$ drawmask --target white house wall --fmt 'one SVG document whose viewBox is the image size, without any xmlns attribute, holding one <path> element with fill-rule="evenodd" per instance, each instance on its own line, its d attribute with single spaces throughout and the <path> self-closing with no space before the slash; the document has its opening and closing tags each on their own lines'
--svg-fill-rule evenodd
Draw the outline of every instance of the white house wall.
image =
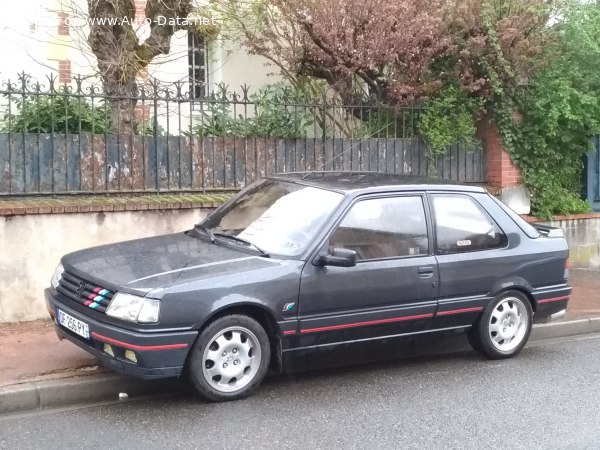
<svg viewBox="0 0 600 450">
<path fill-rule="evenodd" d="M 15 82 L 18 73 L 25 72 L 48 88 L 47 78 L 50 74 L 59 75 L 59 61 L 70 61 L 72 75 L 80 74 L 87 77 L 89 82 L 98 80 L 96 74 L 96 59 L 86 42 L 90 27 L 69 26 L 69 36 L 58 36 L 59 12 L 65 12 L 73 19 L 84 18 L 87 13 L 87 0 L 21 0 L 17 2 L 6 2 L 0 21 L 0 83 Z M 208 44 L 208 75 L 209 87 L 212 91 L 220 82 L 239 92 L 241 85 L 249 85 L 251 93 L 263 86 L 278 81 L 279 77 L 268 75 L 274 70 L 267 66 L 264 58 L 248 54 L 239 44 L 218 40 Z M 173 36 L 170 54 L 156 58 L 147 70 L 149 78 L 166 83 L 181 81 L 187 90 L 188 70 L 188 43 L 186 31 L 179 31 Z M 174 125 L 179 123 L 172 116 L 178 109 L 162 107 L 159 113 L 159 123 L 167 129 L 167 116 L 171 117 L 169 125 L 172 133 L 176 132 Z M 136 31 L 142 40 L 147 34 L 148 28 L 140 25 Z M 0 100 L 1 104 L 6 104 L 6 100 Z M 182 128 L 187 129 L 185 123 Z"/>
</svg>

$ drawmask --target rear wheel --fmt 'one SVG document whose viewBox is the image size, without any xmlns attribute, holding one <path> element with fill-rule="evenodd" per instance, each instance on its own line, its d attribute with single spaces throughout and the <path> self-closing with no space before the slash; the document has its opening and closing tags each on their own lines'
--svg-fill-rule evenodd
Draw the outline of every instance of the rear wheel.
<svg viewBox="0 0 600 450">
<path fill-rule="evenodd" d="M 531 333 L 533 312 L 529 301 L 521 292 L 510 291 L 502 294 L 489 304 L 479 320 L 471 329 L 469 335 L 469 341 L 475 350 L 491 359 L 500 359 L 512 357 L 520 352 L 525 345 Z"/>
<path fill-rule="evenodd" d="M 191 381 L 196 390 L 205 398 L 211 401 L 224 401 L 241 399 L 250 395 L 258 386 L 266 374 L 270 359 L 270 342 L 267 334 L 261 325 L 252 318 L 242 315 L 230 315 L 218 319 L 213 322 L 201 333 L 194 346 L 190 360 L 190 375 Z"/>
</svg>

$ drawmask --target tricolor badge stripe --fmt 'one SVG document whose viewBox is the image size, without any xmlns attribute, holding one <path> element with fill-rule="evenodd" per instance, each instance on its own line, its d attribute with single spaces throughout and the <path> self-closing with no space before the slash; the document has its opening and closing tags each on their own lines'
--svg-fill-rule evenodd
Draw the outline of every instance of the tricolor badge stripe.
<svg viewBox="0 0 600 450">
<path fill-rule="evenodd" d="M 110 294 L 110 291 L 106 289 L 100 287 L 96 287 L 88 297 L 88 298 L 84 303 L 85 306 L 89 306 L 90 308 L 95 309 L 99 307 L 101 300 L 105 299 L 105 295 Z"/>
</svg>

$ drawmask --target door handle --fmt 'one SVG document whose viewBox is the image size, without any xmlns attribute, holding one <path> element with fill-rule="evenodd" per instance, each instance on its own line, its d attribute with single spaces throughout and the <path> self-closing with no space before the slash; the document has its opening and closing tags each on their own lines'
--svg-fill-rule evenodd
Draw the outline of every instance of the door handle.
<svg viewBox="0 0 600 450">
<path fill-rule="evenodd" d="M 434 267 L 432 266 L 423 266 L 418 268 L 419 276 L 419 277 L 424 278 L 429 278 L 433 277 L 434 273 Z"/>
</svg>

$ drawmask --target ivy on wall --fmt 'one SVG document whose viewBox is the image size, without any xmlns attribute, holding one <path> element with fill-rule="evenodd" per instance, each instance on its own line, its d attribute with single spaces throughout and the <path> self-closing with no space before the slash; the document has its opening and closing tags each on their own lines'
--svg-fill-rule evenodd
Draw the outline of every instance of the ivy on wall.
<svg viewBox="0 0 600 450">
<path fill-rule="evenodd" d="M 418 126 L 420 133 L 427 143 L 430 154 L 442 154 L 452 145 L 458 142 L 473 144 L 476 140 L 476 133 L 475 112 L 481 107 L 481 101 L 468 95 L 457 87 L 452 85 L 442 90 L 440 94 L 427 103 L 427 107 L 421 116 Z"/>
<path fill-rule="evenodd" d="M 525 89 L 511 91 L 500 85 L 495 87 L 492 108 L 505 145 L 517 165 L 521 167 L 524 181 L 532 193 L 532 212 L 543 218 L 548 218 L 555 214 L 571 214 L 589 212 L 590 205 L 581 198 L 582 169 L 585 156 L 591 149 L 592 143 L 591 137 L 600 130 L 600 9 L 597 5 L 572 3 L 565 11 L 563 21 L 557 25 L 559 39 L 540 56 L 550 62 L 537 72 Z M 515 110 L 522 114 L 521 120 L 514 121 Z"/>
</svg>

